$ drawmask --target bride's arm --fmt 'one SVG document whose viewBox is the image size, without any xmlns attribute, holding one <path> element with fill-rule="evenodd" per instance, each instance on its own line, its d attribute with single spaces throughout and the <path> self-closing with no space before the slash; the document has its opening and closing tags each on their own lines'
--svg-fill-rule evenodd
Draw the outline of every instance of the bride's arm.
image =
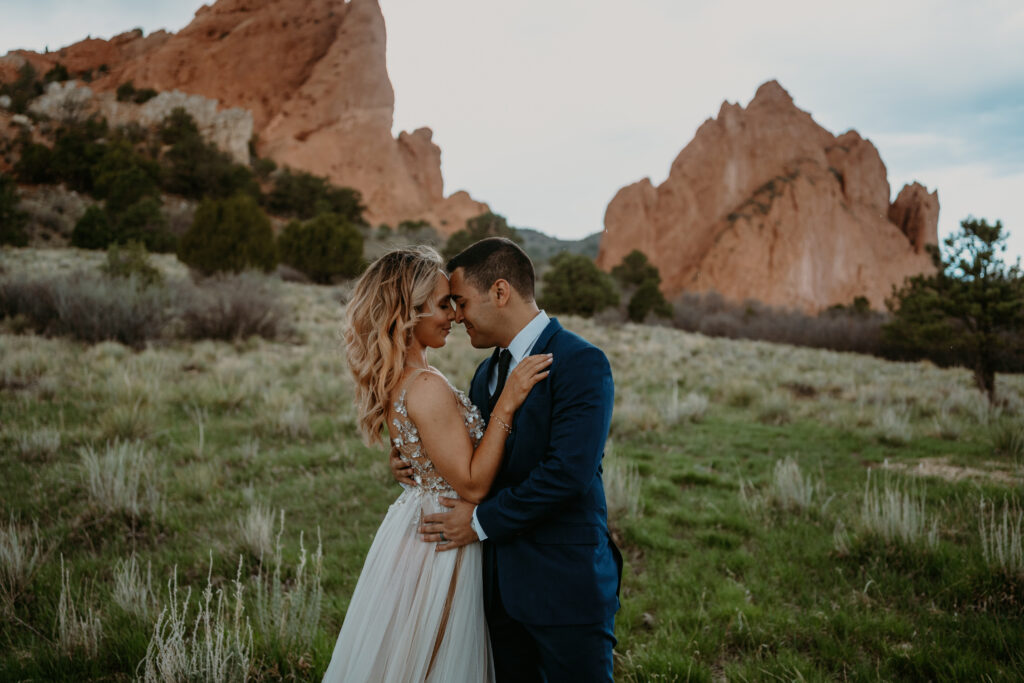
<svg viewBox="0 0 1024 683">
<path fill-rule="evenodd" d="M 423 447 L 437 470 L 451 485 L 462 499 L 478 504 L 488 492 L 500 466 L 508 433 L 501 424 L 510 425 L 514 413 L 522 404 L 532 387 L 547 376 L 551 359 L 550 355 L 536 355 L 524 359 L 508 376 L 504 389 L 491 414 L 491 419 L 478 446 L 474 451 L 457 399 L 445 380 L 434 373 L 423 373 L 414 379 L 408 390 L 406 401 L 410 418 L 416 425 Z"/>
</svg>

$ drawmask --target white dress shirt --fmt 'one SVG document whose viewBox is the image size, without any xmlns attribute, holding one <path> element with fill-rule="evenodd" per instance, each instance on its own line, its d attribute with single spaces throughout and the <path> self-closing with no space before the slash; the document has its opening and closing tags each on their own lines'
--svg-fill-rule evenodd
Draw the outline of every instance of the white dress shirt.
<svg viewBox="0 0 1024 683">
<path fill-rule="evenodd" d="M 532 351 L 533 347 L 550 320 L 542 309 L 513 339 L 507 348 L 511 355 L 511 359 L 509 367 L 509 373 Z M 481 541 L 486 539 L 487 535 L 482 528 L 477 518 L 476 509 L 474 508 L 471 525 Z M 493 394 L 497 385 L 497 363 L 488 379 L 488 394 Z"/>
</svg>

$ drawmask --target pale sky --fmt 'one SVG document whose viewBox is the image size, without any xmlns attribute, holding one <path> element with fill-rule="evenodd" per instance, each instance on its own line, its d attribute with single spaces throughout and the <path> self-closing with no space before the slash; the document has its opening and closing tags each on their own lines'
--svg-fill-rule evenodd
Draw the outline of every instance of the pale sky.
<svg viewBox="0 0 1024 683">
<path fill-rule="evenodd" d="M 966 215 L 1002 220 L 1011 233 L 1011 255 L 1024 255 L 1024 3 L 1016 0 L 861 0 L 854 4 L 796 0 L 757 1 L 609 0 L 380 0 L 388 28 L 388 67 L 396 95 L 395 132 L 429 126 L 441 150 L 446 194 L 464 188 L 518 227 L 531 227 L 563 238 L 578 238 L 602 229 L 605 207 L 620 187 L 646 177 L 661 184 L 674 158 L 705 119 L 715 116 L 723 100 L 747 105 L 760 83 L 774 78 L 822 125 L 837 135 L 852 127 L 875 144 L 888 168 L 893 197 L 904 184 L 916 180 L 940 194 L 940 236 L 951 232 Z M 191 0 L 0 0 L 0 54 L 19 47 L 55 49 L 90 35 L 105 38 L 131 28 L 179 30 L 202 4 Z"/>
</svg>

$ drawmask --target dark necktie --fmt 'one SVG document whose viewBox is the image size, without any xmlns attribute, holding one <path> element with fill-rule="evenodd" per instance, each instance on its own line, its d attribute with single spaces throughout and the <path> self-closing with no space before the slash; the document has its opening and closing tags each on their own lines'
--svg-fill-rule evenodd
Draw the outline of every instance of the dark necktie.
<svg viewBox="0 0 1024 683">
<path fill-rule="evenodd" d="M 502 349 L 498 354 L 498 371 L 496 388 L 489 401 L 489 411 L 493 409 L 504 387 L 508 374 L 511 361 L 511 352 L 507 349 Z"/>
</svg>

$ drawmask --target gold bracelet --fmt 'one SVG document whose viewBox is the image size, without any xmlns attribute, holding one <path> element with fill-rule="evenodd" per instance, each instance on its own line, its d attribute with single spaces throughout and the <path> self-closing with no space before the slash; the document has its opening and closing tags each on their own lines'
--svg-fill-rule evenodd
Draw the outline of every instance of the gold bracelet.
<svg viewBox="0 0 1024 683">
<path fill-rule="evenodd" d="M 508 435 L 511 435 L 513 429 L 509 425 L 496 415 L 490 416 L 498 423 L 500 427 L 506 431 Z"/>
</svg>

